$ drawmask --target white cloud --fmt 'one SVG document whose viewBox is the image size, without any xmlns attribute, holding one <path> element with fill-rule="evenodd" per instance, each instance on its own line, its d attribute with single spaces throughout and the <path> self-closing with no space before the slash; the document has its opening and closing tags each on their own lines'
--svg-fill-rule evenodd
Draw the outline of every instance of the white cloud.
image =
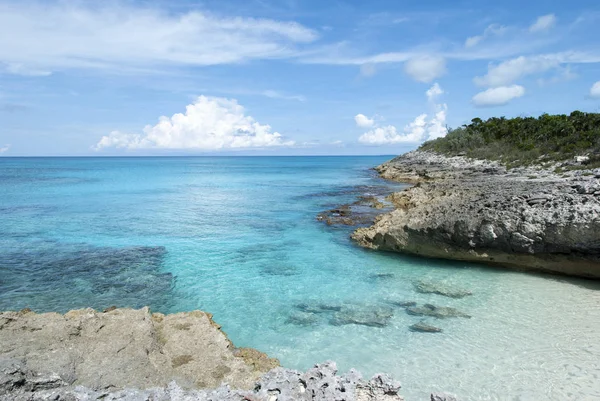
<svg viewBox="0 0 600 401">
<path fill-rule="evenodd" d="M 11 147 L 11 145 L 9 144 L 4 145 L 6 146 L 0 147 L 0 154 L 3 153 L 7 152 Z"/>
<path fill-rule="evenodd" d="M 488 72 L 484 77 L 477 77 L 473 80 L 476 84 L 481 86 L 496 87 L 509 85 L 518 79 L 528 75 L 544 72 L 551 69 L 559 67 L 562 62 L 566 61 L 564 56 L 556 54 L 524 57 L 522 56 L 506 61 L 497 65 L 489 65 Z"/>
<path fill-rule="evenodd" d="M 483 34 L 467 38 L 465 42 L 465 47 L 469 48 L 478 45 L 482 41 L 487 38 L 493 36 L 498 36 L 504 34 L 508 28 L 504 26 L 497 24 L 491 24 L 484 30 Z"/>
<path fill-rule="evenodd" d="M 261 94 L 267 97 L 277 99 L 289 100 L 293 100 L 297 101 L 304 102 L 306 101 L 306 97 L 301 95 L 290 95 L 273 90 L 266 90 L 261 93 Z"/>
<path fill-rule="evenodd" d="M 538 17 L 536 21 L 530 26 L 529 31 L 533 33 L 546 31 L 552 28 L 556 23 L 557 19 L 554 14 L 549 14 L 542 16 Z"/>
<path fill-rule="evenodd" d="M 600 81 L 596 81 L 592 86 L 590 90 L 590 97 L 596 98 L 600 98 Z"/>
<path fill-rule="evenodd" d="M 357 125 L 358 126 L 364 128 L 369 128 L 373 126 L 374 124 L 374 119 L 370 119 L 366 116 L 362 114 L 357 114 L 354 118 Z"/>
<path fill-rule="evenodd" d="M 445 93 L 444 92 L 441 88 L 437 82 L 431 87 L 431 88 L 426 91 L 426 95 L 429 101 L 432 102 L 439 96 L 440 96 Z"/>
<path fill-rule="evenodd" d="M 0 7 L 0 64 L 4 64 L 6 72 L 45 75 L 57 69 L 78 68 L 146 69 L 172 65 L 192 65 L 199 66 L 241 62 L 254 59 L 264 59 L 288 57 L 297 53 L 295 45 L 312 42 L 318 38 L 316 31 L 294 22 L 284 22 L 275 20 L 237 17 L 229 18 L 198 11 L 193 11 L 181 14 L 167 13 L 154 8 L 136 7 L 124 3 L 106 2 L 1 2 Z"/>
<path fill-rule="evenodd" d="M 271 126 L 261 124 L 245 114 L 244 108 L 233 99 L 200 96 L 194 103 L 187 106 L 185 114 L 179 113 L 169 117 L 163 116 L 155 126 L 146 126 L 143 130 L 143 134 L 132 134 L 115 131 L 102 138 L 95 147 L 96 151 L 109 147 L 132 149 L 183 149 L 214 150 L 238 148 L 270 147 L 279 146 L 292 146 L 295 142 L 285 140 L 282 135 L 277 132 L 271 132 Z"/>
<path fill-rule="evenodd" d="M 430 89 L 426 91 L 426 95 L 430 104 L 435 110 L 433 117 L 428 119 L 428 114 L 424 113 L 418 116 L 410 123 L 405 126 L 402 132 L 398 132 L 397 128 L 393 125 L 389 125 L 381 127 L 376 127 L 360 136 L 359 142 L 372 145 L 378 145 L 404 143 L 419 143 L 425 140 L 435 139 L 446 135 L 447 131 L 445 124 L 447 115 L 447 104 L 434 104 L 437 97 L 441 96 L 444 92 L 437 82 Z"/>
<path fill-rule="evenodd" d="M 407 74 L 417 81 L 428 83 L 445 74 L 446 70 L 446 62 L 444 58 L 440 56 L 418 56 L 410 59 L 404 64 L 404 69 Z"/>
<path fill-rule="evenodd" d="M 479 107 L 487 107 L 504 105 L 513 99 L 521 97 L 525 94 L 525 90 L 522 86 L 516 85 L 505 86 L 488 89 L 477 94 L 472 99 L 474 104 Z"/>
</svg>

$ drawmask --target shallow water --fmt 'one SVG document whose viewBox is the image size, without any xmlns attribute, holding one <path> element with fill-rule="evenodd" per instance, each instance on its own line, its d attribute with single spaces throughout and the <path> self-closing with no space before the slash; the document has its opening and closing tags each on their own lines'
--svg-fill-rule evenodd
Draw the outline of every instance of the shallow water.
<svg viewBox="0 0 600 401">
<path fill-rule="evenodd" d="M 210 311 L 236 345 L 255 347 L 279 359 L 285 367 L 305 369 L 317 362 L 332 358 L 343 371 L 355 366 L 367 376 L 386 371 L 403 383 L 402 393 L 408 401 L 427 400 L 430 391 L 444 390 L 455 393 L 463 400 L 600 400 L 600 286 L 597 282 L 521 273 L 468 264 L 430 260 L 363 250 L 349 241 L 350 228 L 331 228 L 315 220 L 315 214 L 366 193 L 381 194 L 399 187 L 376 178 L 369 168 L 390 158 L 386 157 L 205 157 L 201 158 L 78 158 L 0 159 L 0 310 L 29 307 L 37 311 L 59 311 L 90 306 L 100 309 L 113 305 L 137 307 L 148 304 L 156 311 L 171 312 L 199 309 Z M 334 311 L 321 311 L 300 325 L 298 304 L 350 305 L 358 311 L 391 310 L 393 315 L 383 327 L 339 324 Z M 392 300 L 426 303 L 457 308 L 472 318 L 424 319 L 391 304 Z M 415 292 L 414 282 L 421 280 L 472 291 L 473 295 L 459 299 Z M 438 334 L 411 332 L 407 327 L 422 320 L 444 330 Z"/>
</svg>

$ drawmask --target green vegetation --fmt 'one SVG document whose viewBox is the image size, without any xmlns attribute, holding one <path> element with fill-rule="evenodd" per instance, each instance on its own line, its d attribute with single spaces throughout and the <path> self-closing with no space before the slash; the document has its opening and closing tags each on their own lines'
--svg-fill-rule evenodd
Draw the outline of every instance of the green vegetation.
<svg viewBox="0 0 600 401">
<path fill-rule="evenodd" d="M 450 130 L 445 137 L 426 142 L 418 149 L 432 151 L 451 156 L 461 155 L 481 159 L 498 160 L 510 166 L 525 165 L 535 163 L 546 163 L 570 159 L 577 155 L 590 155 L 588 165 L 594 165 L 600 162 L 600 113 L 587 113 L 575 111 L 568 115 L 552 115 L 544 114 L 539 117 L 491 118 L 485 121 L 478 118 L 473 119 L 470 124 Z"/>
</svg>

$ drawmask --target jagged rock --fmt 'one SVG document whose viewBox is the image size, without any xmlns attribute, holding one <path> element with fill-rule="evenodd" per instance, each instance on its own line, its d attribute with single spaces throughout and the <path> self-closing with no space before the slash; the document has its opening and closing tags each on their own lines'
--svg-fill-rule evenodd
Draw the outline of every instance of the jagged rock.
<svg viewBox="0 0 600 401">
<path fill-rule="evenodd" d="M 471 316 L 460 311 L 454 308 L 448 307 L 438 307 L 434 305 L 430 304 L 426 304 L 421 307 L 415 306 L 406 308 L 406 312 L 410 315 L 421 316 L 428 316 L 442 319 L 456 317 L 471 318 Z"/>
<path fill-rule="evenodd" d="M 508 170 L 497 162 L 456 157 L 448 157 L 430 152 L 412 151 L 376 168 L 382 177 L 416 184 L 408 189 L 388 197 L 397 209 L 378 217 L 374 225 L 357 229 L 352 236 L 359 244 L 368 248 L 414 254 L 429 257 L 479 262 L 521 269 L 529 269 L 587 277 L 600 278 L 600 197 L 592 195 L 600 190 L 600 180 L 595 169 L 584 174 L 580 171 L 568 171 L 559 175 L 539 167 L 532 167 Z"/>
<path fill-rule="evenodd" d="M 420 322 L 412 325 L 408 328 L 412 331 L 419 332 L 431 333 L 435 333 L 442 332 L 442 329 L 439 328 L 425 323 L 425 322 L 422 321 Z"/>
<path fill-rule="evenodd" d="M 15 388 L 11 383 L 9 391 L 0 393 L 0 401 L 58 401 L 96 400 L 111 401 L 121 400 L 130 401 L 145 401 L 149 400 L 160 401 L 182 400 L 191 401 L 289 401 L 304 400 L 327 401 L 344 400 L 367 401 L 404 401 L 399 394 L 400 384 L 385 375 L 376 375 L 369 382 L 364 381 L 359 373 L 353 370 L 341 376 L 337 376 L 337 367 L 333 361 L 318 365 L 304 373 L 288 369 L 276 368 L 263 375 L 255 384 L 252 390 L 236 390 L 225 384 L 213 389 L 185 389 L 173 380 L 167 386 L 144 389 L 93 389 L 82 386 L 70 386 L 63 382 L 53 382 L 51 377 L 40 376 L 24 367 L 20 362 L 0 359 L 0 391 L 4 389 L 3 385 L 8 381 L 19 384 Z M 52 386 L 39 386 L 40 382 L 52 382 Z M 3 370 L 4 365 L 10 365 L 11 369 Z"/>
<path fill-rule="evenodd" d="M 443 283 L 439 282 L 423 281 L 419 281 L 413 284 L 417 292 L 422 293 L 429 293 L 436 294 L 452 298 L 463 298 L 472 295 L 472 292 L 466 290 L 460 289 L 452 288 Z"/>
</svg>

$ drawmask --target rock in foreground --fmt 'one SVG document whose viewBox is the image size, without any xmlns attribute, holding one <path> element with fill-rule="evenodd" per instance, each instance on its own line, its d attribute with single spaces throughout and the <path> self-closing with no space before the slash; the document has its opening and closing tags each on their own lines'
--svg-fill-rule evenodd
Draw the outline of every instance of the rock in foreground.
<svg viewBox="0 0 600 401">
<path fill-rule="evenodd" d="M 363 380 L 355 370 L 339 376 L 334 362 L 323 363 L 303 373 L 278 367 L 278 361 L 250 348 L 235 348 L 208 313 L 197 311 L 167 315 L 151 313 L 147 307 L 139 310 L 113 308 L 103 313 L 88 309 L 70 311 L 64 315 L 53 313 L 37 314 L 28 310 L 17 312 L 0 312 L 0 401 L 60 401 L 64 400 L 201 401 L 281 401 L 302 400 L 337 401 L 404 401 L 399 394 L 400 384 L 385 375 L 376 375 L 369 381 Z"/>
<path fill-rule="evenodd" d="M 417 184 L 412 187 L 388 196 L 397 209 L 379 217 L 373 226 L 356 230 L 352 236 L 360 245 L 375 249 L 408 253 L 430 257 L 489 263 L 501 266 L 544 271 L 586 277 L 600 278 L 600 170 L 573 170 L 559 175 L 543 168 L 521 168 L 508 170 L 498 163 L 461 157 L 447 157 L 432 152 L 414 151 L 394 159 L 376 168 L 384 178 Z"/>
<path fill-rule="evenodd" d="M 209 314 L 199 311 L 166 315 L 155 313 L 151 314 L 147 307 L 139 310 L 127 309 L 116 309 L 103 313 L 88 309 L 70 311 L 64 315 L 53 313 L 38 314 L 26 311 L 0 313 L 0 357 L 24 362 L 24 368 L 42 376 L 57 375 L 57 381 L 69 385 L 83 385 L 93 390 L 110 390 L 132 387 L 138 388 L 165 387 L 174 379 L 182 388 L 199 388 L 216 387 L 225 382 L 236 388 L 250 389 L 261 375 L 278 365 L 278 361 L 252 349 L 236 349 Z"/>
</svg>

